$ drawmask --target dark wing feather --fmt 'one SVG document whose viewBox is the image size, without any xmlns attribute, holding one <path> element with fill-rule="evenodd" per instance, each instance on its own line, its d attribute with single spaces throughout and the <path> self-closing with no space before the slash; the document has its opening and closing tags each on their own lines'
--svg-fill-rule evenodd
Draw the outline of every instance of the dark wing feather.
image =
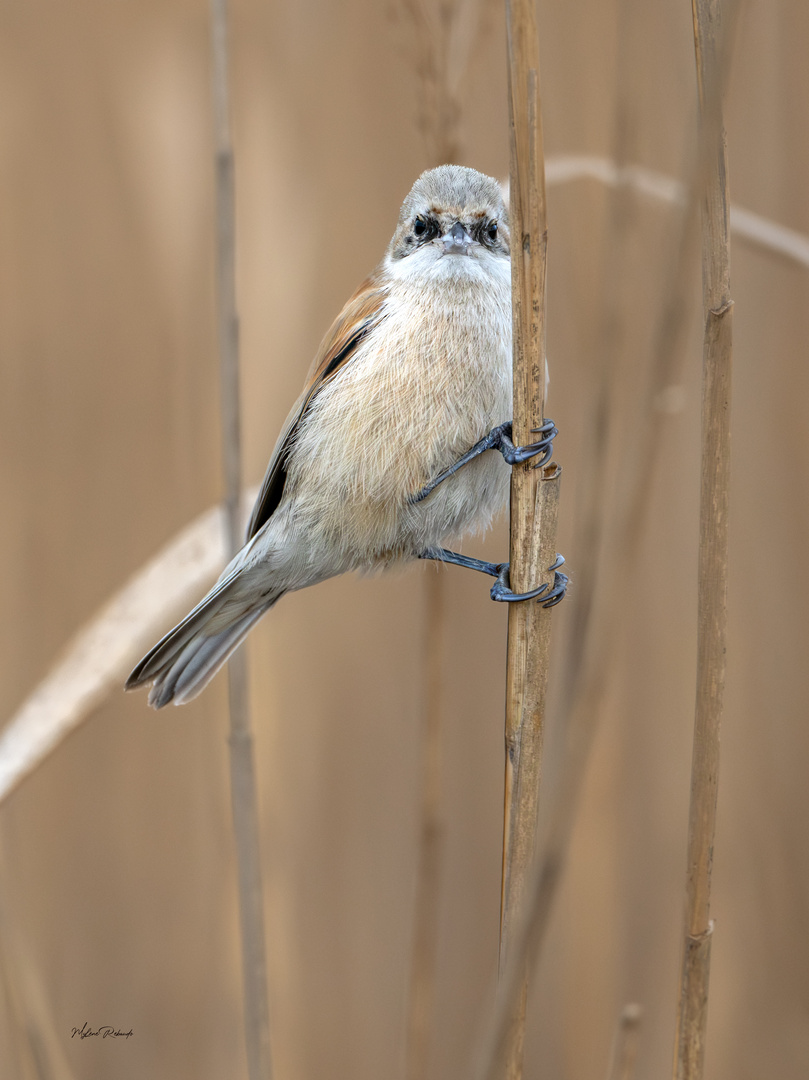
<svg viewBox="0 0 809 1080">
<path fill-rule="evenodd" d="M 383 308 L 386 291 L 376 274 L 365 281 L 347 303 L 321 343 L 304 390 L 289 415 L 282 430 L 271 458 L 247 528 L 246 541 L 251 540 L 267 522 L 281 501 L 286 479 L 286 462 L 291 445 L 300 422 L 319 389 L 345 366 L 362 340 L 384 315 Z"/>
</svg>

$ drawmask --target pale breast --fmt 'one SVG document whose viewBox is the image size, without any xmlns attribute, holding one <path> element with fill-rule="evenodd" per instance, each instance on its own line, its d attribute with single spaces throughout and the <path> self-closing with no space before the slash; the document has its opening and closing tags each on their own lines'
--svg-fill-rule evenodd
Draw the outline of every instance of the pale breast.
<svg viewBox="0 0 809 1080">
<path fill-rule="evenodd" d="M 334 543 L 357 565 L 411 553 L 486 522 L 507 494 L 508 470 L 499 455 L 490 453 L 459 472 L 422 503 L 412 506 L 410 497 L 511 413 L 511 348 L 510 289 L 507 275 L 475 273 L 466 277 L 448 275 L 427 287 L 408 281 L 392 288 L 383 320 L 336 378 L 318 392 L 301 424 L 288 470 L 287 488 L 299 526 L 320 543 Z"/>
</svg>

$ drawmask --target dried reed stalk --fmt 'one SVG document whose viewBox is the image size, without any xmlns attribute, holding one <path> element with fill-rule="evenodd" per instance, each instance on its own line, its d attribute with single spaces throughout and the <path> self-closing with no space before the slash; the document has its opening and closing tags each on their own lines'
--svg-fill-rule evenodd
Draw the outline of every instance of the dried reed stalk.
<svg viewBox="0 0 809 1080">
<path fill-rule="evenodd" d="M 721 48 L 722 0 L 692 0 L 700 113 L 700 141 L 704 188 L 702 218 L 703 305 L 705 321 L 703 362 L 702 445 L 698 598 L 697 682 L 688 845 L 685 928 L 673 1074 L 675 1080 L 699 1080 L 703 1077 L 711 946 L 710 891 L 716 816 L 720 734 L 726 666 L 728 515 L 730 471 L 730 405 L 732 354 L 732 308 L 729 280 L 730 260 L 727 185 L 727 151 L 722 109 Z"/>
<path fill-rule="evenodd" d="M 239 649 L 228 664 L 230 728 L 229 740 L 232 806 L 238 868 L 244 999 L 245 1039 L 249 1080 L 269 1080 L 272 1074 L 257 791 L 249 707 L 249 693 L 246 653 Z M 235 282 L 235 223 L 234 164 L 229 115 L 227 49 L 227 0 L 211 0 L 216 177 L 218 312 L 220 355 L 222 436 L 229 548 L 232 555 L 240 546 L 241 447 L 239 385 L 239 334 Z"/>
<path fill-rule="evenodd" d="M 533 3 L 529 0 L 506 0 L 511 163 L 510 178 L 514 360 L 514 439 L 518 445 L 531 442 L 544 417 L 545 369 L 545 286 L 547 235 L 542 132 L 539 90 L 539 50 Z M 527 877 L 533 859 L 536 835 L 550 636 L 551 612 L 533 601 L 509 605 L 506 707 L 506 757 L 500 960 L 500 970 L 523 959 L 515 956 L 514 932 L 521 916 Z M 530 462 L 512 469 L 511 508 L 510 580 L 513 590 L 521 592 L 552 583 L 557 515 L 561 469 L 553 463 L 537 471 Z M 510 1032 L 501 1062 L 502 1074 L 511 1080 L 521 1077 L 527 985 L 525 977 L 511 1013 Z"/>
<path fill-rule="evenodd" d="M 526 976 L 534 970 L 544 937 L 553 901 L 562 875 L 593 731 L 579 716 L 574 716 L 568 747 L 553 800 L 545 813 L 536 848 L 537 854 L 526 877 L 523 902 L 513 921 L 512 940 L 500 974 L 494 1011 L 486 1018 L 471 1070 L 472 1080 L 500 1080 L 503 1074 L 503 1063 L 515 1041 L 515 1017 L 524 1009 Z"/>
</svg>

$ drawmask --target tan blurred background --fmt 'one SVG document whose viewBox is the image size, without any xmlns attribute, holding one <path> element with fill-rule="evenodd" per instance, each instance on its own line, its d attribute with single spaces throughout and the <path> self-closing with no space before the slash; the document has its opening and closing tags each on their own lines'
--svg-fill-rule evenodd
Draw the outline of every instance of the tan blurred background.
<svg viewBox="0 0 809 1080">
<path fill-rule="evenodd" d="M 0 717 L 10 717 L 78 627 L 157 550 L 221 495 L 214 284 L 208 10 L 201 0 L 48 3 L 12 0 L 0 6 L 0 274 L 0 559 Z M 63 1074 L 84 1080 L 243 1077 L 238 925 L 228 783 L 225 679 L 186 708 L 153 714 L 142 695 L 113 694 L 2 807 L 0 1076 L 34 1077 L 37 1040 L 51 1030 L 64 1056 Z M 264 860 L 274 1056 L 278 1080 L 376 1080 L 401 1077 L 416 865 L 426 597 L 435 568 L 420 566 L 387 578 L 337 580 L 284 600 L 249 640 Z M 809 271 L 780 256 L 734 241 L 735 350 L 728 682 L 716 850 L 708 1073 L 712 1080 L 803 1080 L 809 1073 L 809 814 L 807 695 L 807 534 Z M 699 428 L 700 306 L 698 257 L 694 261 L 679 413 L 659 413 L 664 448 L 638 560 L 615 566 L 630 629 L 618 639 L 570 860 L 531 997 L 526 1077 L 603 1078 L 616 1019 L 627 1000 L 645 1008 L 638 1078 L 665 1077 L 670 1069 L 679 956 L 694 682 Z M 426 47 L 405 7 L 360 1 L 233 2 L 232 59 L 246 483 L 257 482 L 320 337 L 345 298 L 382 255 L 402 199 L 420 170 L 434 163 L 420 120 L 418 57 Z M 501 822 L 505 617 L 479 576 L 445 567 L 444 828 L 436 1015 L 428 1080 L 463 1078 L 496 970 Z M 618 321 L 622 363 L 646 364 L 677 246 L 675 211 L 634 195 L 616 220 L 616 195 L 593 180 L 550 187 L 549 348 L 558 457 L 564 467 L 559 545 L 573 569 L 570 597 L 556 612 L 550 722 L 560 709 L 566 635 L 576 610 L 577 486 L 589 440 L 603 310 Z M 546 154 L 610 155 L 622 144 L 633 162 L 682 178 L 695 114 L 691 16 L 688 1 L 583 0 L 570 4 L 539 3 Z M 728 105 L 732 201 L 809 234 L 809 8 L 799 0 L 748 0 L 739 28 Z M 462 85 L 456 134 L 462 162 L 503 178 L 508 169 L 504 31 L 499 6 L 467 3 L 464 26 L 481 25 Z M 134 1029 L 127 1041 L 70 1039 L 83 1021 Z M 504 522 L 464 550 L 505 558 Z"/>
</svg>

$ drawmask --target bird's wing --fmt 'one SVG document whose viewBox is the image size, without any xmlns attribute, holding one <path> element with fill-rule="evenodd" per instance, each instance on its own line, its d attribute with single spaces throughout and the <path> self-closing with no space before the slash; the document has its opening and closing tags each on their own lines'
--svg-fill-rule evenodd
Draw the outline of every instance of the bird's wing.
<svg viewBox="0 0 809 1080">
<path fill-rule="evenodd" d="M 260 531 L 280 503 L 286 478 L 286 461 L 297 429 L 309 405 L 319 390 L 342 370 L 366 335 L 384 316 L 384 303 L 387 290 L 376 273 L 367 279 L 349 300 L 327 333 L 318 350 L 303 392 L 293 407 L 279 436 L 248 524 L 246 541 L 250 540 Z"/>
</svg>

